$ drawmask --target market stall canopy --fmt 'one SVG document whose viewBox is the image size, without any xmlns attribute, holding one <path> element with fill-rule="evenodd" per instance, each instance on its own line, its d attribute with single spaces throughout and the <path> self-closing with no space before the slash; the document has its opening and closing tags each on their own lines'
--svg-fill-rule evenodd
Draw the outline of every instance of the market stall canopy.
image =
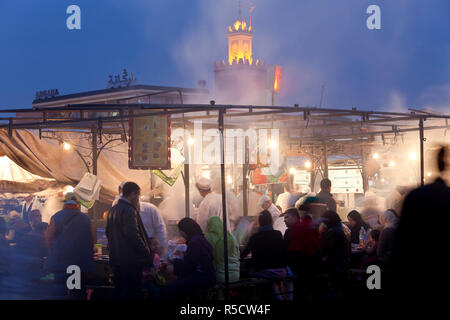
<svg viewBox="0 0 450 320">
<path fill-rule="evenodd" d="M 39 135 L 27 130 L 13 130 L 9 136 L 8 130 L 0 129 L 0 156 L 6 156 L 19 166 L 34 175 L 49 179 L 53 179 L 57 182 L 63 185 L 70 185 L 75 186 L 81 179 L 87 170 L 80 156 L 76 153 L 65 150 L 57 143 L 49 139 L 39 139 Z M 105 202 L 112 201 L 117 192 L 118 185 L 123 181 L 133 181 L 140 185 L 143 194 L 150 192 L 150 173 L 140 170 L 130 170 L 128 167 L 128 145 L 125 142 L 111 149 L 103 150 L 98 159 L 98 177 L 102 182 L 102 186 L 100 196 L 100 200 Z M 82 144 L 81 140 L 77 143 Z"/>
<path fill-rule="evenodd" d="M 22 168 L 12 161 L 6 156 L 0 156 L 0 181 L 27 182 L 32 182 L 36 180 L 40 180 L 55 181 L 55 179 L 51 179 L 38 176 L 33 174 Z"/>
</svg>

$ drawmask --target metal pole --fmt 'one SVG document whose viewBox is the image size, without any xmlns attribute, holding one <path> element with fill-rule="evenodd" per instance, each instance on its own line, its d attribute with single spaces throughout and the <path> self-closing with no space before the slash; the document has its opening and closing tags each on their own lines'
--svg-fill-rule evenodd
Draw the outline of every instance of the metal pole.
<svg viewBox="0 0 450 320">
<path fill-rule="evenodd" d="M 368 189 L 368 182 L 366 170 L 365 166 L 366 158 L 363 145 L 361 145 L 361 170 L 363 182 L 363 192 L 366 192 Z"/>
<path fill-rule="evenodd" d="M 92 171 L 93 175 L 97 176 L 97 170 L 98 150 L 97 142 L 98 136 L 97 127 L 95 124 L 92 129 Z M 92 208 L 92 215 L 94 223 L 94 230 L 96 230 L 98 221 L 97 220 L 97 207 L 95 202 Z"/>
<path fill-rule="evenodd" d="M 219 123 L 220 139 L 221 161 L 221 183 L 222 199 L 223 221 L 224 245 L 224 257 L 225 279 L 225 298 L 228 298 L 229 279 L 228 256 L 228 245 L 227 222 L 226 199 L 225 176 L 225 164 L 224 135 L 224 109 L 219 109 Z"/>
<path fill-rule="evenodd" d="M 421 116 L 419 123 L 420 143 L 420 172 L 421 182 L 421 186 L 424 186 L 424 142 L 424 129 L 423 122 L 424 120 Z"/>
<path fill-rule="evenodd" d="M 248 216 L 248 176 L 247 178 L 248 172 L 249 157 L 248 142 L 248 136 L 245 136 L 244 150 L 244 154 L 243 175 L 243 187 L 242 191 L 243 195 L 243 214 L 244 216 Z"/>
<path fill-rule="evenodd" d="M 324 144 L 324 175 L 325 177 L 323 178 L 328 178 L 328 159 L 327 146 L 327 142 L 325 139 Z"/>
<path fill-rule="evenodd" d="M 185 213 L 186 217 L 190 217 L 190 190 L 189 161 L 189 137 L 187 137 L 186 132 L 186 125 L 184 117 L 184 113 L 183 115 L 184 137 L 184 154 L 185 158 L 184 169 L 184 173 L 185 195 Z"/>
</svg>

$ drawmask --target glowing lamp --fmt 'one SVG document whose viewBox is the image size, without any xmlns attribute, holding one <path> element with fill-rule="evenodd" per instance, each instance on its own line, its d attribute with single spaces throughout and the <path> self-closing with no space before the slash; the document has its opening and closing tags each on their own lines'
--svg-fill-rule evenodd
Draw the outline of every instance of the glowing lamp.
<svg viewBox="0 0 450 320">
<path fill-rule="evenodd" d="M 70 150 L 71 149 L 71 145 L 69 143 L 65 142 L 64 141 L 63 146 L 64 150 Z"/>
</svg>

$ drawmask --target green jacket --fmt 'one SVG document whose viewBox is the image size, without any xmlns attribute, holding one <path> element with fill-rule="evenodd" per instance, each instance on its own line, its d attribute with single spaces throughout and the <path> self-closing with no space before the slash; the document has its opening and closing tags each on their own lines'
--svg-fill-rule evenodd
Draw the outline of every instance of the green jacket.
<svg viewBox="0 0 450 320">
<path fill-rule="evenodd" d="M 217 282 L 225 282 L 224 248 L 223 225 L 222 220 L 217 216 L 212 216 L 207 221 L 207 226 L 205 236 L 206 239 L 210 242 L 214 249 L 214 265 L 216 272 Z M 233 235 L 229 232 L 227 232 L 228 241 L 228 258 L 229 280 L 231 282 L 238 281 L 240 276 L 240 267 L 239 256 L 240 258 L 239 244 Z"/>
</svg>

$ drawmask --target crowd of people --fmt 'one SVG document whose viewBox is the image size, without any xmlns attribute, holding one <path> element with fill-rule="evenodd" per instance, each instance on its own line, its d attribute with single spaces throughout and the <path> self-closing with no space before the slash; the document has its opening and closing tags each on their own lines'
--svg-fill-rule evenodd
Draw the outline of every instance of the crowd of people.
<svg viewBox="0 0 450 320">
<path fill-rule="evenodd" d="M 405 227 L 404 214 L 409 219 L 416 209 L 411 203 L 416 203 L 412 195 L 422 195 L 414 190 L 406 199 L 401 215 L 391 208 L 379 214 L 378 223 L 369 222 L 355 209 L 347 214 L 347 222 L 343 222 L 336 211 L 336 203 L 331 193 L 331 180 L 323 179 L 320 192 L 315 196 L 286 195 L 279 208 L 264 194 L 258 200 L 258 213 L 251 225 L 246 218 L 231 228 L 229 221 L 223 222 L 221 195 L 212 191 L 210 179 L 201 178 L 195 185 L 203 198 L 194 217 L 181 219 L 177 225 L 180 237 L 175 241 L 176 252 L 168 243 L 166 227 L 158 208 L 142 198 L 140 186 L 133 182 L 124 182 L 119 187 L 119 193 L 110 209 L 104 213 L 109 255 L 109 264 L 113 270 L 114 297 L 118 299 L 142 299 L 142 289 L 146 289 L 151 299 L 182 299 L 225 282 L 236 283 L 244 277 L 271 280 L 274 299 L 312 299 L 316 293 L 318 275 L 328 275 L 327 284 L 338 291 L 343 286 L 351 269 L 364 269 L 370 265 L 378 265 L 384 270 L 398 270 L 400 256 L 408 260 L 405 239 L 412 239 L 411 229 Z M 39 210 L 30 210 L 25 218 L 14 214 L 8 222 L 0 218 L 0 282 L 3 298 L 64 298 L 68 296 L 67 283 L 67 266 L 78 265 L 82 273 L 82 289 L 68 291 L 77 297 L 90 297 L 86 285 L 93 279 L 95 235 L 89 218 L 80 211 L 80 204 L 74 192 L 65 195 L 64 208 L 53 215 L 49 224 L 43 223 Z M 448 187 L 439 178 L 435 183 L 425 187 L 441 195 L 448 194 Z"/>
</svg>

